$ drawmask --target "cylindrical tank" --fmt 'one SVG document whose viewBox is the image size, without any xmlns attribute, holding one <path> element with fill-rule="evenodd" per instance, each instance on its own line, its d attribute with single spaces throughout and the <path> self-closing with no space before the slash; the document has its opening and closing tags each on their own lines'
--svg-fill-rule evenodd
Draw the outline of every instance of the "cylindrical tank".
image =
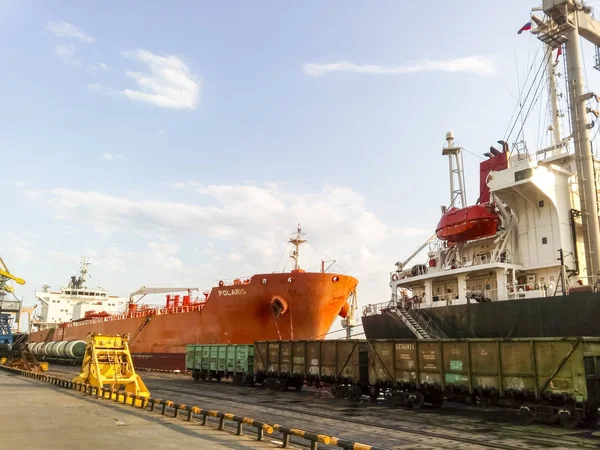
<svg viewBox="0 0 600 450">
<path fill-rule="evenodd" d="M 53 350 L 54 352 L 56 357 L 63 358 L 67 357 L 66 356 L 65 349 L 68 344 L 68 341 L 60 341 L 54 348 L 53 346 Z"/>
<path fill-rule="evenodd" d="M 84 356 L 86 347 L 86 342 L 81 340 L 74 340 L 70 341 L 55 341 L 39 343 L 29 343 L 29 349 L 35 356 L 44 357 L 75 359 L 80 359 Z"/>
<path fill-rule="evenodd" d="M 86 342 L 82 340 L 75 340 L 73 341 L 69 341 L 65 348 L 65 354 L 67 358 L 79 359 L 83 357 L 85 353 L 86 347 Z"/>
<path fill-rule="evenodd" d="M 52 356 L 49 354 L 49 350 L 52 345 L 55 342 L 45 342 L 41 348 L 40 354 L 44 356 Z"/>
<path fill-rule="evenodd" d="M 37 352 L 36 350 L 39 344 L 40 343 L 29 343 L 28 346 L 29 351 L 34 355 L 37 356 Z"/>
<path fill-rule="evenodd" d="M 61 343 L 61 341 L 54 341 L 48 348 L 48 356 L 55 357 L 59 357 L 59 355 L 57 351 L 58 348 Z"/>
</svg>

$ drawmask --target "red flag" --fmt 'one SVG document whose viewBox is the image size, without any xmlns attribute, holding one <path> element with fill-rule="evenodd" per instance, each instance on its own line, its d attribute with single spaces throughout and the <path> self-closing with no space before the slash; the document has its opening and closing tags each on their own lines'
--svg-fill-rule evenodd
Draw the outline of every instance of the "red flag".
<svg viewBox="0 0 600 450">
<path fill-rule="evenodd" d="M 562 53 L 562 45 L 558 47 L 558 50 L 556 56 L 555 63 L 559 61 L 558 60 Z"/>
</svg>

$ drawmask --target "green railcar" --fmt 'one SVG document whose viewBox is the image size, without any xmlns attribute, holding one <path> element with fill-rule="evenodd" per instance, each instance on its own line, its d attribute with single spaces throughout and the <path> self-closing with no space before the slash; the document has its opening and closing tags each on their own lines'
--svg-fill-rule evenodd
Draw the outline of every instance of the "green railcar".
<svg viewBox="0 0 600 450">
<path fill-rule="evenodd" d="M 330 386 L 335 397 L 346 397 L 357 400 L 363 395 L 369 395 L 376 400 L 383 391 L 397 405 L 420 408 L 425 402 L 439 408 L 445 399 L 480 404 L 492 403 L 519 408 L 524 420 L 559 421 L 567 428 L 583 423 L 592 423 L 597 420 L 600 403 L 600 338 L 572 337 L 574 338 L 398 340 L 261 341 L 255 343 L 256 353 L 255 373 L 258 380 L 264 380 L 268 388 L 281 389 L 304 382 L 317 385 L 325 383 Z"/>
<path fill-rule="evenodd" d="M 217 381 L 230 378 L 237 383 L 249 383 L 253 382 L 254 372 L 254 345 L 234 344 L 230 345 L 210 344 L 194 344 L 186 346 L 186 369 L 191 372 L 193 377 L 196 381 L 201 380 L 216 379 Z"/>
</svg>

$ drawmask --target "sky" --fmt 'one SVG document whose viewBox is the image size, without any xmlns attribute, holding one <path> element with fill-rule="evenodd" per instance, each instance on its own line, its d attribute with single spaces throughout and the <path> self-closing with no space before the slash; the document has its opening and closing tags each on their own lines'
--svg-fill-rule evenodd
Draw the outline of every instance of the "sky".
<svg viewBox="0 0 600 450">
<path fill-rule="evenodd" d="M 209 289 L 219 280 L 291 268 L 285 242 L 300 222 L 309 242 L 302 248 L 301 267 L 318 271 L 321 259 L 336 261 L 330 269 L 359 278 L 358 298 L 361 305 L 389 300 L 389 275 L 396 261 L 401 261 L 432 234 L 440 216 L 440 206 L 449 204 L 447 161 L 441 154 L 446 132 L 452 130 L 464 153 L 468 202 L 476 201 L 480 155 L 504 136 L 538 42 L 530 33 L 517 34 L 535 4 L 526 2 L 430 1 L 424 10 L 419 2 L 396 1 L 210 2 L 53 2 L 0 0 L 0 38 L 4 42 L 0 118 L 0 152 L 3 156 L 3 238 L 0 253 L 10 270 L 27 281 L 15 289 L 26 305 L 35 304 L 34 291 L 46 283 L 56 290 L 77 272 L 81 255 L 90 257 L 91 286 L 100 285 L 124 297 L 141 286 L 188 286 Z M 588 47 L 586 61 L 590 85 L 600 82 L 592 67 L 593 55 Z"/>
</svg>

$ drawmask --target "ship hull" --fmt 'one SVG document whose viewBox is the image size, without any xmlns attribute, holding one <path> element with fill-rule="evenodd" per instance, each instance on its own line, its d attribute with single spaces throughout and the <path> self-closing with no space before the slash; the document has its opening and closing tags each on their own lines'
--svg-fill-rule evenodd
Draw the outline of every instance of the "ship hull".
<svg viewBox="0 0 600 450">
<path fill-rule="evenodd" d="M 593 336 L 600 336 L 600 328 L 597 321 L 600 316 L 600 294 L 588 292 L 561 296 L 467 304 L 423 309 L 444 332 L 450 338 L 516 338 L 539 337 Z M 403 338 L 414 339 L 414 334 L 400 319 L 388 314 L 383 313 L 362 317 L 363 328 L 367 339 L 384 339 Z"/>
<path fill-rule="evenodd" d="M 358 282 L 354 277 L 326 273 L 298 273 L 254 275 L 248 284 L 217 287 L 213 288 L 204 308 L 185 312 L 166 311 L 148 316 L 141 315 L 119 319 L 73 323 L 31 333 L 28 342 L 36 342 L 85 339 L 89 333 L 130 335 L 130 348 L 136 367 L 170 370 L 183 370 L 185 366 L 185 346 L 189 344 L 248 344 L 257 340 L 322 339 L 342 309 Z M 274 299 L 285 304 L 285 310 L 277 319 L 273 310 Z"/>
</svg>

